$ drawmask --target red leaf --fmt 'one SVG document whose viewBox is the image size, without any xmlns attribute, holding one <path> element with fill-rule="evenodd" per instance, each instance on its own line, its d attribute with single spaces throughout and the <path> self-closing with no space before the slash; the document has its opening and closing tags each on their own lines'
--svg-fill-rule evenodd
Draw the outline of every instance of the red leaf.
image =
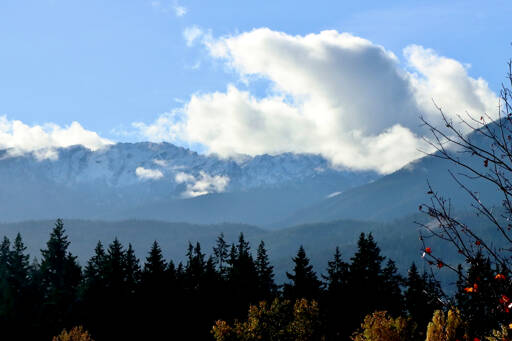
<svg viewBox="0 0 512 341">
<path fill-rule="evenodd" d="M 500 273 L 496 275 L 495 278 L 497 280 L 505 280 L 505 276 L 502 274 Z"/>
</svg>

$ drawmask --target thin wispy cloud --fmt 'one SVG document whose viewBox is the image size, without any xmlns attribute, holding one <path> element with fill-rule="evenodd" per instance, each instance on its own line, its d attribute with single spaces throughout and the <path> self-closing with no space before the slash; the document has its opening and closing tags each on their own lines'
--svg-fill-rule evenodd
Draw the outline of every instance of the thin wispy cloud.
<svg viewBox="0 0 512 341">
<path fill-rule="evenodd" d="M 183 32 L 183 36 L 185 40 L 187 46 L 192 47 L 204 34 L 203 30 L 197 26 L 193 25 L 195 26 L 186 27 Z"/>
<path fill-rule="evenodd" d="M 176 16 L 181 17 L 185 15 L 188 11 L 186 7 L 179 5 L 175 4 L 177 5 L 174 5 L 174 11 Z"/>
<path fill-rule="evenodd" d="M 188 12 L 188 8 L 182 5 L 181 5 L 176 1 L 172 2 L 162 1 L 151 1 L 151 6 L 155 9 L 163 13 L 172 13 L 177 17 L 181 17 L 185 16 Z"/>
<path fill-rule="evenodd" d="M 186 66 L 186 69 L 193 70 L 199 70 L 201 67 L 201 61 L 197 60 L 199 61 L 197 61 L 193 64 L 189 65 Z"/>
</svg>

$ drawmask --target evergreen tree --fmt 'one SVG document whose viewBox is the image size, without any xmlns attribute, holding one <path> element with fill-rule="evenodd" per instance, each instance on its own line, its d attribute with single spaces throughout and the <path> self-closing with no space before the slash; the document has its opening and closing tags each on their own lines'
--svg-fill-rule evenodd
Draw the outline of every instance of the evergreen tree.
<svg viewBox="0 0 512 341">
<path fill-rule="evenodd" d="M 125 253 L 122 245 L 116 237 L 113 242 L 109 246 L 105 258 L 104 267 L 105 287 L 111 299 L 122 297 L 125 294 L 122 292 L 126 289 L 124 285 L 127 279 L 127 274 L 125 266 Z"/>
<path fill-rule="evenodd" d="M 99 336 L 103 336 L 103 330 L 105 326 L 105 322 L 109 320 L 108 312 L 103 308 L 108 299 L 106 289 L 105 267 L 106 259 L 106 253 L 102 243 L 99 240 L 95 248 L 93 256 L 88 261 L 84 270 L 84 278 L 82 288 L 82 306 L 85 323 L 92 332 Z"/>
<path fill-rule="evenodd" d="M 30 267 L 29 262 L 29 255 L 25 254 L 26 248 L 19 233 L 18 233 L 14 241 L 12 250 L 9 255 L 8 268 L 8 282 L 12 289 L 12 292 L 18 309 L 23 308 L 23 299 L 25 298 L 29 284 Z"/>
<path fill-rule="evenodd" d="M 496 292 L 497 287 L 495 277 L 495 272 L 492 270 L 490 260 L 483 256 L 482 252 L 477 252 L 474 258 L 470 260 L 470 266 L 465 275 L 463 275 L 463 271 L 459 271 L 459 279 L 457 284 L 458 290 L 456 296 L 457 306 L 460 310 L 464 320 L 468 322 L 470 335 L 473 335 L 482 339 L 491 329 L 499 329 L 499 323 L 507 323 L 509 316 L 504 307 L 500 307 L 498 302 L 503 301 L 502 294 L 505 292 L 510 292 L 510 288 L 504 290 L 500 292 Z"/>
<path fill-rule="evenodd" d="M 224 277 L 226 274 L 226 267 L 229 255 L 228 250 L 228 243 L 225 241 L 223 232 L 217 238 L 216 245 L 213 249 L 213 255 L 214 253 L 213 259 L 219 273 Z"/>
<path fill-rule="evenodd" d="M 232 246 L 229 257 L 228 280 L 228 287 L 231 293 L 230 302 L 231 311 L 234 316 L 231 317 L 240 317 L 245 314 L 248 306 L 252 303 L 256 303 L 257 299 L 257 287 L 258 279 L 254 261 L 250 251 L 250 245 L 245 239 L 243 233 L 241 233 L 237 244 Z"/>
<path fill-rule="evenodd" d="M 187 288 L 193 291 L 199 291 L 206 269 L 205 255 L 202 253 L 200 243 L 196 243 L 194 248 L 191 243 L 189 243 L 188 250 L 186 255 L 188 259 L 187 264 L 185 269 L 185 273 L 187 281 Z"/>
<path fill-rule="evenodd" d="M 385 286 L 381 265 L 384 258 L 380 254 L 380 250 L 373 238 L 371 233 L 367 236 L 362 232 L 357 243 L 358 248 L 355 254 L 351 259 L 348 292 L 347 303 L 353 313 L 348 316 L 347 323 L 347 328 L 356 329 L 359 325 L 361 320 L 367 315 L 379 309 L 383 308 L 384 297 L 382 297 L 382 290 Z"/>
<path fill-rule="evenodd" d="M 176 268 L 175 273 L 176 283 L 176 287 L 180 288 L 180 289 L 184 288 L 184 284 L 185 272 L 182 262 L 180 262 Z"/>
<path fill-rule="evenodd" d="M 1 244 L 0 245 L 0 276 L 7 278 L 8 268 L 8 264 L 10 256 L 11 248 L 11 243 L 9 239 L 5 236 L 4 237 Z"/>
<path fill-rule="evenodd" d="M 77 262 L 76 257 L 71 254 L 68 250 L 70 243 L 66 234 L 63 223 L 61 219 L 57 219 L 55 226 L 51 233 L 45 249 L 41 250 L 42 258 L 40 267 L 41 277 L 41 289 L 43 296 L 42 316 L 47 320 L 42 324 L 48 329 L 45 334 L 52 335 L 56 333 L 59 327 L 70 323 L 74 317 L 74 310 L 77 299 L 77 292 L 81 279 L 81 269 Z"/>
<path fill-rule="evenodd" d="M 158 285 L 165 276 L 167 265 L 165 261 L 160 247 L 157 241 L 154 241 L 151 248 L 148 256 L 144 265 L 143 276 L 143 280 L 146 286 L 148 285 Z"/>
<path fill-rule="evenodd" d="M 362 282 L 370 282 L 377 283 L 380 281 L 376 280 L 381 273 L 381 265 L 384 258 L 380 254 L 380 249 L 375 242 L 371 233 L 366 237 L 364 233 L 361 234 L 357 244 L 358 249 L 355 254 L 351 259 L 352 262 L 350 268 L 353 279 Z"/>
<path fill-rule="evenodd" d="M 275 296 L 277 291 L 277 287 L 274 281 L 274 276 L 273 267 L 270 263 L 269 259 L 265 245 L 263 241 L 261 241 L 258 247 L 257 252 L 257 257 L 255 263 L 256 272 L 258 279 L 258 300 L 269 300 Z"/>
<path fill-rule="evenodd" d="M 237 254 L 237 249 L 235 245 L 236 244 L 231 244 L 228 261 L 229 268 L 227 269 L 228 275 L 229 278 L 233 277 L 233 267 L 237 262 L 238 255 Z"/>
<path fill-rule="evenodd" d="M 380 309 L 385 310 L 389 313 L 394 317 L 398 317 L 403 313 L 404 309 L 404 299 L 402 293 L 401 288 L 404 282 L 404 278 L 398 273 L 398 270 L 394 261 L 389 258 L 386 266 L 383 270 L 382 274 L 383 276 L 383 286 L 381 289 L 382 300 Z"/>
<path fill-rule="evenodd" d="M 287 298 L 294 299 L 299 299 L 303 298 L 308 299 L 316 299 L 320 296 L 322 283 L 321 282 L 314 271 L 309 259 L 306 255 L 305 251 L 302 245 L 301 245 L 297 253 L 296 257 L 293 258 L 294 265 L 293 274 L 286 273 L 287 278 L 293 282 L 285 284 L 284 289 L 284 293 Z"/>
<path fill-rule="evenodd" d="M 94 250 L 94 254 L 88 261 L 84 271 L 84 279 L 88 290 L 89 290 L 98 285 L 103 287 L 103 284 L 105 261 L 106 256 L 104 248 L 100 240 L 98 242 Z"/>
<path fill-rule="evenodd" d="M 169 296 L 170 298 L 167 264 L 163 257 L 161 249 L 157 241 L 154 241 L 145 262 L 142 274 L 141 289 L 141 306 L 140 310 L 144 312 L 141 317 L 145 327 L 143 339 L 158 339 L 164 332 L 169 322 L 167 314 L 162 314 L 162 311 L 168 311 L 171 306 Z"/>
<path fill-rule="evenodd" d="M 9 270 L 11 279 L 16 286 L 21 287 L 25 285 L 28 279 L 29 265 L 29 255 L 25 254 L 26 249 L 27 249 L 23 242 L 20 234 L 18 233 L 15 239 L 13 244 L 13 248 L 9 255 Z"/>
<path fill-rule="evenodd" d="M 26 248 L 19 233 L 18 233 L 11 247 L 10 242 L 6 237 L 0 247 L 0 314 L 0 323 L 4 337 L 9 338 L 15 337 L 20 338 L 25 338 L 29 336 L 27 328 L 32 322 L 33 305 L 31 293 L 31 289 L 29 257 L 25 252 Z"/>
<path fill-rule="evenodd" d="M 418 340 L 424 340 L 426 328 L 432 317 L 435 310 L 442 308 L 438 300 L 434 280 L 429 277 L 425 271 L 421 277 L 414 262 L 408 270 L 408 275 L 405 282 L 406 286 L 404 297 L 405 307 L 409 315 L 418 325 Z"/>
<path fill-rule="evenodd" d="M 137 282 L 138 261 L 135 256 L 132 247 L 129 252 L 124 250 L 123 246 L 116 237 L 113 242 L 109 245 L 105 258 L 104 273 L 105 291 L 104 304 L 104 312 L 110 317 L 105 320 L 102 329 L 102 339 L 109 339 L 119 338 L 124 339 L 133 337 L 137 319 L 132 315 L 138 311 L 134 306 L 135 300 L 134 292 Z"/>
<path fill-rule="evenodd" d="M 217 270 L 215 264 L 214 258 L 211 255 L 207 260 L 205 264 L 203 279 L 203 285 L 206 289 L 210 289 L 217 288 L 218 290 L 219 285 L 223 285 L 220 281 L 220 274 Z M 211 291 L 213 290 L 209 290 L 207 291 Z"/>
<path fill-rule="evenodd" d="M 138 286 L 140 282 L 141 274 L 141 270 L 140 263 L 139 259 L 135 256 L 135 252 L 133 248 L 131 243 L 129 243 L 128 248 L 125 254 L 124 263 L 126 274 L 126 279 L 125 279 L 127 290 L 129 294 L 134 295 Z M 172 261 L 168 266 L 173 266 Z"/>
<path fill-rule="evenodd" d="M 173 261 L 171 259 L 168 263 L 167 270 L 166 268 L 167 276 L 173 285 L 174 287 L 177 283 L 177 269 Z"/>
<path fill-rule="evenodd" d="M 7 328 L 9 324 L 8 315 L 12 308 L 12 296 L 11 289 L 9 283 L 9 261 L 10 263 L 11 245 L 10 241 L 5 235 L 2 242 L 0 245 L 0 328 L 3 330 Z"/>
<path fill-rule="evenodd" d="M 342 260 L 341 253 L 339 247 L 336 247 L 334 256 L 332 260 L 328 261 L 327 276 L 322 276 L 326 282 L 327 291 L 330 296 L 338 296 L 347 285 L 348 277 L 349 273 L 348 264 Z"/>
<path fill-rule="evenodd" d="M 416 264 L 413 262 L 410 267 L 408 271 L 408 275 L 406 281 L 406 290 L 404 295 L 406 307 L 409 315 L 413 316 L 413 314 L 419 313 L 423 308 L 425 289 L 426 284 L 424 283 L 424 279 L 418 272 Z M 413 317 L 414 320 L 419 320 L 415 317 Z M 429 320 L 431 316 L 429 313 Z"/>
<path fill-rule="evenodd" d="M 250 252 L 250 246 L 249 242 L 245 240 L 243 233 L 240 233 L 238 242 L 236 245 L 236 251 L 237 257 L 239 262 L 246 262 L 249 260 L 253 261 L 252 260 L 252 256 Z"/>
<path fill-rule="evenodd" d="M 347 288 L 349 272 L 348 265 L 347 263 L 343 261 L 339 247 L 336 247 L 332 260 L 328 260 L 327 276 L 322 276 L 326 283 L 326 291 L 323 296 L 322 305 L 324 308 L 327 332 L 330 339 L 341 339 L 341 336 L 350 335 L 354 330 L 345 330 L 345 323 L 339 323 L 339 321 L 345 321 L 345 314 L 350 314 L 350 309 L 347 309 L 346 302 Z"/>
</svg>

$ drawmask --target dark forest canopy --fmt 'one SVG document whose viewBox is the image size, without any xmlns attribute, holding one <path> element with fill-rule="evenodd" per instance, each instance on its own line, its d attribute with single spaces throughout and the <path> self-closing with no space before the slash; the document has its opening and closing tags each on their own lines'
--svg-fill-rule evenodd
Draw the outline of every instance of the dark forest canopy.
<svg viewBox="0 0 512 341">
<path fill-rule="evenodd" d="M 20 234 L 12 242 L 5 237 L 0 248 L 0 326 L 3 333 L 21 339 L 49 339 L 65 328 L 81 325 L 97 340 L 122 339 L 151 339 L 161 335 L 185 335 L 189 339 L 212 339 L 211 330 L 217 320 L 233 321 L 246 318 L 249 306 L 262 301 L 272 302 L 275 298 L 293 301 L 303 299 L 318 302 L 322 333 L 330 340 L 347 339 L 360 325 L 366 315 L 378 310 L 386 310 L 393 317 L 408 315 L 416 322 L 420 330 L 424 330 L 435 309 L 443 308 L 438 284 L 430 274 L 418 272 L 416 265 L 412 264 L 406 277 L 399 274 L 393 261 L 384 257 L 372 235 L 361 233 L 355 254 L 350 257 L 341 254 L 338 248 L 334 249 L 323 276 L 318 275 L 302 246 L 297 245 L 298 251 L 293 260 L 294 265 L 286 274 L 288 279 L 283 286 L 276 286 L 274 270 L 263 242 L 253 249 L 242 233 L 234 244 L 227 243 L 222 234 L 218 236 L 215 246 L 209 255 L 198 243 L 188 245 L 184 262 L 175 263 L 164 258 L 161 247 L 157 241 L 153 243 L 145 259 L 138 260 L 131 244 L 123 246 L 117 238 L 106 245 L 98 241 L 93 255 L 82 268 L 69 250 L 70 243 L 61 220 L 57 220 L 39 262 L 30 262 Z M 468 311 L 477 303 L 457 298 Z M 459 294 L 463 293 L 465 284 L 461 282 Z"/>
</svg>

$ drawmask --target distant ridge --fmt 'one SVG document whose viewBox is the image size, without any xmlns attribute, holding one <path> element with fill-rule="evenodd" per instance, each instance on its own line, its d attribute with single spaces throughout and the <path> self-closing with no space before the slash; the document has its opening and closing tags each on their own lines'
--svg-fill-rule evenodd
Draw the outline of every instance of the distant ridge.
<svg viewBox="0 0 512 341">
<path fill-rule="evenodd" d="M 297 210 L 317 202 L 329 194 L 366 183 L 378 177 L 376 173 L 334 169 L 328 161 L 319 155 L 286 153 L 277 155 L 241 156 L 234 159 L 225 159 L 212 155 L 204 155 L 167 143 L 118 143 L 93 152 L 79 145 L 52 151 L 55 158 L 40 159 L 38 154 L 31 153 L 11 157 L 8 151 L 0 151 L 0 221 L 18 221 L 30 219 L 45 219 L 54 217 L 114 220 L 134 218 L 155 219 L 170 221 L 186 221 L 196 223 L 217 223 L 227 221 L 264 225 L 283 219 Z"/>
<path fill-rule="evenodd" d="M 372 233 L 382 251 L 383 255 L 396 261 L 400 270 L 403 274 L 413 261 L 422 267 L 418 226 L 413 222 L 425 219 L 425 215 L 413 215 L 388 223 L 364 221 L 343 220 L 321 223 L 299 225 L 278 230 L 268 230 L 245 224 L 219 224 L 203 225 L 145 220 L 108 221 L 64 220 L 64 225 L 71 242 L 70 251 L 77 256 L 82 264 L 90 257 L 97 242 L 101 240 L 104 245 L 108 245 L 116 236 L 125 247 L 131 242 L 135 250 L 137 257 L 144 260 L 153 241 L 158 240 L 166 259 L 176 262 L 186 261 L 185 253 L 188 243 L 200 242 L 203 252 L 210 254 L 219 234 L 223 233 L 229 243 L 235 242 L 241 232 L 250 243 L 252 252 L 256 252 L 259 241 L 264 240 L 279 282 L 286 281 L 285 272 L 291 270 L 293 257 L 300 245 L 304 246 L 318 274 L 325 273 L 327 262 L 332 256 L 336 247 L 339 246 L 344 260 L 349 260 L 355 251 L 360 233 Z M 40 249 L 44 247 L 54 223 L 52 220 L 11 223 L 0 223 L 0 237 L 6 235 L 12 239 L 20 232 L 28 248 L 27 252 L 33 257 L 40 258 Z M 440 247 L 439 241 L 433 240 L 429 245 L 438 251 L 446 259 L 458 257 L 456 253 L 452 254 Z"/>
</svg>

